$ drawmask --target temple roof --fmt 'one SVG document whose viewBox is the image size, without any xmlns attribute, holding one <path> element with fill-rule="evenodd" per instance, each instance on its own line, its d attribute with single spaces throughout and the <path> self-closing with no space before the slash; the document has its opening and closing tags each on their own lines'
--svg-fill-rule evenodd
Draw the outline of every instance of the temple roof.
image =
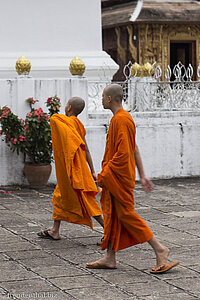
<svg viewBox="0 0 200 300">
<path fill-rule="evenodd" d="M 142 0 L 137 1 L 107 0 L 102 0 L 102 24 L 103 28 L 105 28 L 117 26 L 121 26 L 126 24 L 137 23 L 169 23 L 173 24 L 180 23 L 200 24 L 200 2 L 196 1 L 158 1 L 160 0 L 154 1 L 147 0 L 141 1 Z"/>
</svg>

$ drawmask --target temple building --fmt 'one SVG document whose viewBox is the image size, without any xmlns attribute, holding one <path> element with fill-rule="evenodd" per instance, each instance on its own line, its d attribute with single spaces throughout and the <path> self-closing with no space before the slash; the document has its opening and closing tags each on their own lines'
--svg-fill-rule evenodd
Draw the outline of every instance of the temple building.
<svg viewBox="0 0 200 300">
<path fill-rule="evenodd" d="M 160 0 L 155 1 L 147 0 L 102 0 L 102 17 L 103 39 L 103 48 L 114 60 L 120 67 L 118 71 L 114 76 L 113 80 L 124 80 L 123 70 L 123 66 L 130 61 L 133 63 L 136 62 L 142 65 L 148 62 L 152 64 L 156 62 L 161 65 L 164 70 L 169 64 L 171 68 L 180 61 L 187 67 L 190 63 L 195 71 L 200 62 L 200 1 L 189 0 L 191 1 L 181 0 L 168 1 Z M 192 79 L 196 79 L 195 73 Z"/>
</svg>

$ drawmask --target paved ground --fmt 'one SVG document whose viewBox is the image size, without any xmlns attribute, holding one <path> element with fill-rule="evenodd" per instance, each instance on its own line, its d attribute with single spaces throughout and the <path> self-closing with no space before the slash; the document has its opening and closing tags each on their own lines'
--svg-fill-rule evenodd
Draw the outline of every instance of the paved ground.
<svg viewBox="0 0 200 300">
<path fill-rule="evenodd" d="M 38 191 L 20 187 L 0 187 L 0 299 L 70 299 L 93 300 L 99 299 L 106 300 L 145 299 L 178 300 L 200 299 L 200 178 L 192 178 L 190 179 L 157 181 L 153 192 L 147 196 L 137 184 L 135 194 L 136 204 L 136 210 L 147 222 L 158 238 L 171 249 L 170 260 L 180 260 L 180 265 L 169 272 L 158 276 L 152 275 L 148 271 L 154 266 L 155 260 L 154 254 L 148 244 L 139 245 L 122 251 L 118 253 L 118 270 L 90 270 L 85 268 L 85 263 L 100 257 L 104 254 L 96 244 L 102 236 L 102 230 L 94 220 L 94 232 L 84 226 L 63 223 L 61 230 L 62 240 L 58 241 L 43 240 L 37 237 L 36 233 L 42 228 L 48 228 L 52 225 L 51 216 L 52 207 L 51 202 L 53 187 L 49 187 L 42 191 Z"/>
</svg>

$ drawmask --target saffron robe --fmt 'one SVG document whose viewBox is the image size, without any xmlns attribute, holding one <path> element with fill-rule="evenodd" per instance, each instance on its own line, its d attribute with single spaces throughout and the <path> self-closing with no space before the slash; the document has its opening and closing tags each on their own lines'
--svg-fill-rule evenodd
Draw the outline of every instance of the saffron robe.
<svg viewBox="0 0 200 300">
<path fill-rule="evenodd" d="M 107 136 L 105 152 L 102 164 L 102 172 L 98 175 L 97 180 L 100 185 L 104 186 L 101 197 L 101 203 L 104 219 L 104 240 L 101 245 L 103 250 L 108 248 L 108 242 L 110 241 L 112 251 L 117 251 L 150 240 L 153 236 L 153 234 L 142 218 L 135 213 L 134 206 L 134 199 L 133 194 L 135 183 L 135 159 L 134 155 L 135 149 L 135 124 L 130 114 L 121 108 L 112 118 Z"/>
<path fill-rule="evenodd" d="M 91 216 L 97 216 L 103 214 L 96 200 L 97 189 L 94 180 L 87 164 L 86 158 L 84 137 L 86 133 L 84 126 L 78 118 L 74 116 L 69 117 L 59 114 L 54 114 L 50 119 L 53 149 L 55 162 L 57 181 L 57 185 L 54 192 L 52 201 L 53 203 L 53 220 L 62 220 L 73 223 L 86 225 L 93 228 Z"/>
</svg>

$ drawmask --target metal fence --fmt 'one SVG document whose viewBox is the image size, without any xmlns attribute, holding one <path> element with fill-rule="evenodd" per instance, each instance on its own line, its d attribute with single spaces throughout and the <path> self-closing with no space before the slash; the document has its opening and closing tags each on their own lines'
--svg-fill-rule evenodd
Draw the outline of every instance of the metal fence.
<svg viewBox="0 0 200 300">
<path fill-rule="evenodd" d="M 142 70 L 138 70 L 137 66 L 129 62 L 124 68 L 125 82 L 116 82 L 124 87 L 124 108 L 129 111 L 146 111 L 179 110 L 200 110 L 200 64 L 197 68 L 196 75 L 197 80 L 193 82 L 194 70 L 191 64 L 186 68 L 180 61 L 172 70 L 169 65 L 163 74 L 161 66 L 155 63 L 149 67 L 148 72 L 142 75 Z M 103 89 L 107 84 L 112 83 L 108 80 L 95 81 L 90 81 L 88 85 L 89 106 L 88 108 L 89 112 L 97 112 L 104 111 L 101 102 Z M 165 80 L 162 80 L 163 76 Z"/>
</svg>

